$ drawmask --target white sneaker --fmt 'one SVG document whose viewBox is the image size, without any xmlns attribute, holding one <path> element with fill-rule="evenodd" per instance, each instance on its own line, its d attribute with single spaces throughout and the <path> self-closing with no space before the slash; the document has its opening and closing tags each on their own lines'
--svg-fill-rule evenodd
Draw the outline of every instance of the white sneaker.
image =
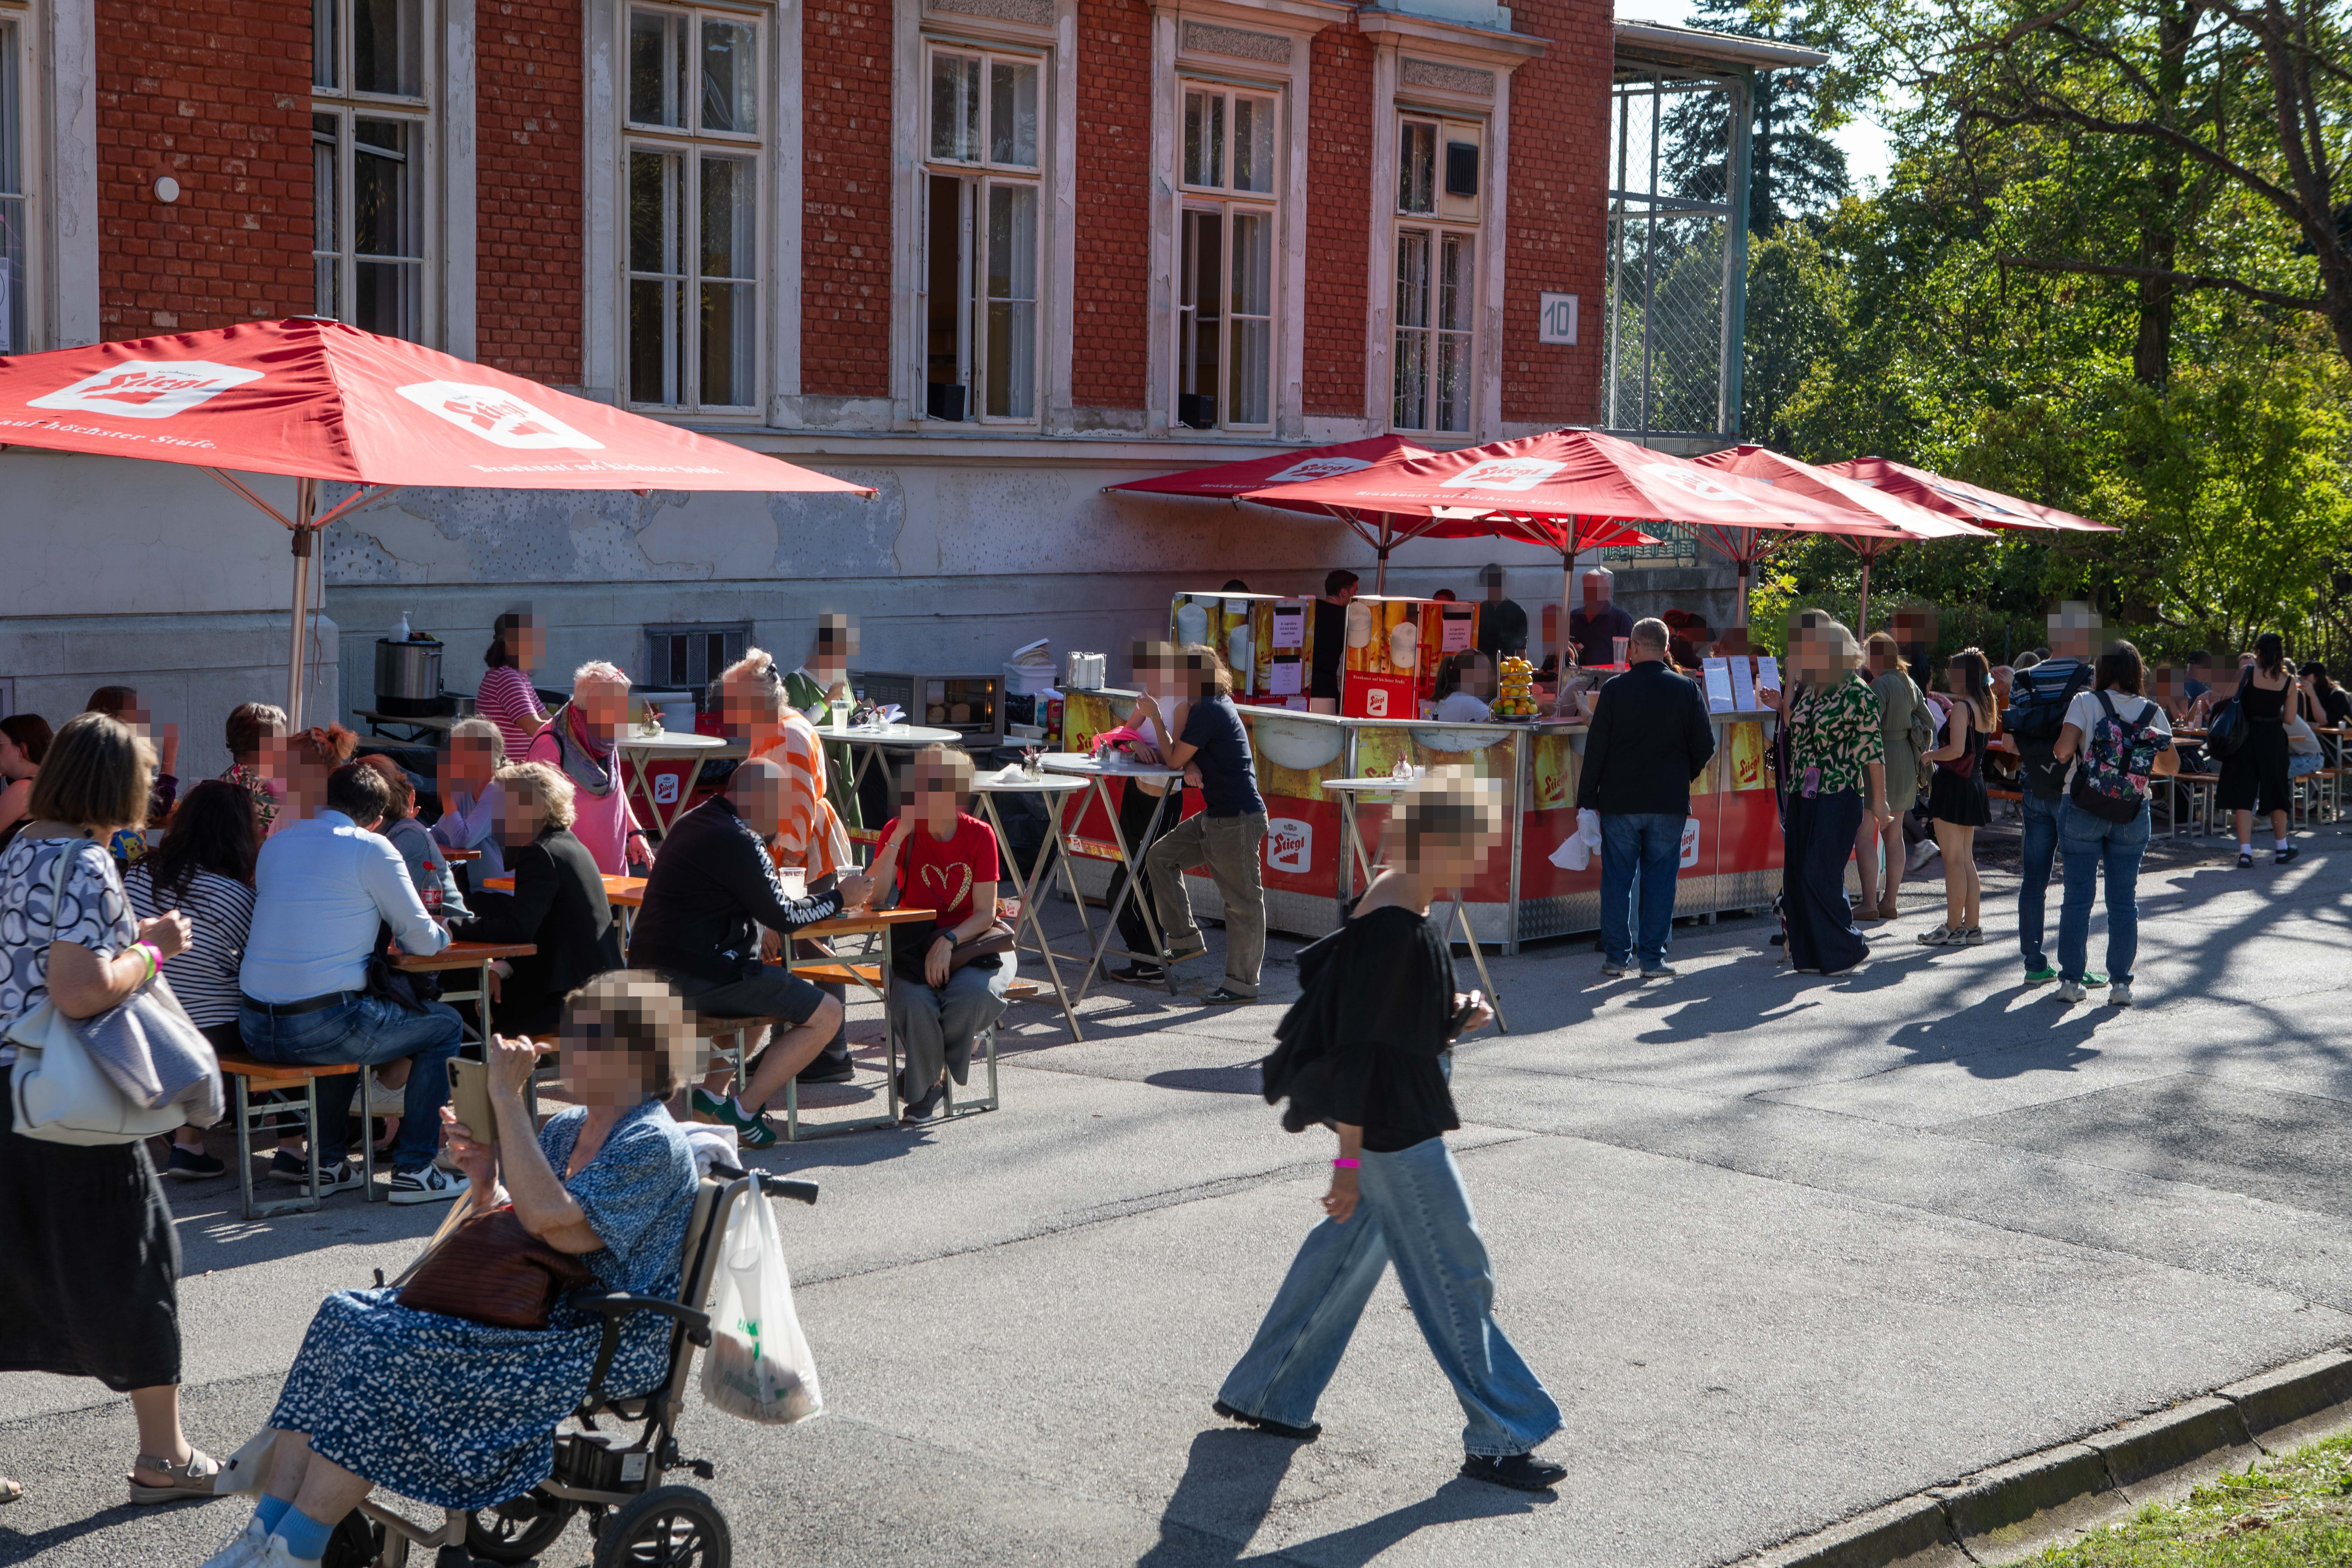
<svg viewBox="0 0 2352 1568">
<path fill-rule="evenodd" d="M 442 1170 L 436 1164 L 429 1164 L 412 1171 L 397 1171 L 391 1176 L 388 1197 L 391 1204 L 401 1205 L 446 1202 L 466 1195 L 470 1185 L 468 1177 Z"/>
<path fill-rule="evenodd" d="M 2129 1007 L 2135 1004 L 2131 985 L 2127 983 L 2115 983 L 2110 987 L 2107 1000 L 2112 1007 Z"/>
<path fill-rule="evenodd" d="M 1939 852 L 1938 847 L 1931 841 L 1925 841 L 1916 846 L 1906 855 L 1906 872 L 1916 872 L 1924 867 L 1927 861 L 1937 857 Z"/>
<path fill-rule="evenodd" d="M 272 1535 L 268 1539 L 265 1549 L 251 1561 L 251 1568 L 320 1568 L 322 1560 L 318 1558 L 298 1558 L 292 1554 L 283 1536 Z"/>
<path fill-rule="evenodd" d="M 270 1538 L 257 1514 L 247 1521 L 245 1528 L 217 1552 L 202 1563 L 199 1568 L 256 1568 Z"/>
<path fill-rule="evenodd" d="M 2076 980 L 2062 979 L 2055 995 L 2058 1000 L 2066 1005 L 2079 1004 L 2086 999 L 2087 992 L 2083 984 Z"/>
<path fill-rule="evenodd" d="M 369 1070 L 363 1076 L 363 1083 L 354 1089 L 351 1112 L 354 1116 L 363 1115 L 377 1118 L 403 1116 L 405 1112 L 405 1088 L 392 1088 L 383 1083 L 374 1070 Z M 360 1100 L 363 1091 L 365 1096 L 364 1110 Z"/>
</svg>

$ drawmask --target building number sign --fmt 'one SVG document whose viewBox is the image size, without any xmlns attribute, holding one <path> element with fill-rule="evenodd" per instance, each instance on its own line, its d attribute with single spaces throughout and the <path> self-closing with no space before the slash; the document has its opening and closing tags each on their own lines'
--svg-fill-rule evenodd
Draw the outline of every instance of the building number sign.
<svg viewBox="0 0 2352 1568">
<path fill-rule="evenodd" d="M 1579 310 L 1579 295 L 1546 292 L 1540 296 L 1538 341 L 1542 343 L 1573 345 L 1578 342 Z"/>
</svg>

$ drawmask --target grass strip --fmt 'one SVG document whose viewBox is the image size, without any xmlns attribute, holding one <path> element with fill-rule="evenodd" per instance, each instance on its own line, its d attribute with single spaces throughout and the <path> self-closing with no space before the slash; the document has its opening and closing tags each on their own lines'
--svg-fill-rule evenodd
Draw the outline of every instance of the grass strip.
<svg viewBox="0 0 2352 1568">
<path fill-rule="evenodd" d="M 2328 1438 L 2198 1487 L 2182 1503 L 2146 1505 L 2129 1517 L 2023 1561 L 2024 1568 L 2352 1568 L 2352 1435 Z"/>
</svg>

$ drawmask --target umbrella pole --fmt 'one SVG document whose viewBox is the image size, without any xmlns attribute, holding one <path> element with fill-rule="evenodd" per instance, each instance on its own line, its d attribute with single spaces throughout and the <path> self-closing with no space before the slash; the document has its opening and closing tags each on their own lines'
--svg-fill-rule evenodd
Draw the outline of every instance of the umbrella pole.
<svg viewBox="0 0 2352 1568">
<path fill-rule="evenodd" d="M 1868 632 L 1868 602 L 1870 572 L 1874 555 L 1866 553 L 1863 556 L 1857 611 L 1857 637 L 1866 638 Z"/>
<path fill-rule="evenodd" d="M 289 731 L 299 731 L 304 726 L 305 666 L 306 653 L 305 626 L 308 606 L 310 572 L 316 533 L 310 524 L 315 507 L 315 482 L 307 479 L 298 480 L 297 510 L 291 532 L 293 578 L 287 710 Z"/>
</svg>

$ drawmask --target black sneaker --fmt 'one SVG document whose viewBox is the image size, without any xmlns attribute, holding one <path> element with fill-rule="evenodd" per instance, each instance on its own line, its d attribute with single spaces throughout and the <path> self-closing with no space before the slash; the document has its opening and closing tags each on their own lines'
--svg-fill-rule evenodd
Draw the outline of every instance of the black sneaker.
<svg viewBox="0 0 2352 1568">
<path fill-rule="evenodd" d="M 855 1077 L 855 1065 L 846 1058 L 833 1061 L 822 1057 L 795 1075 L 795 1081 L 802 1085 L 832 1084 L 851 1081 Z"/>
<path fill-rule="evenodd" d="M 1467 1455 L 1458 1473 L 1462 1477 L 1526 1492 L 1538 1492 L 1552 1489 L 1567 1474 L 1565 1467 L 1535 1458 L 1530 1453 L 1499 1457 Z"/>
<path fill-rule="evenodd" d="M 1220 1399 L 1213 1402 L 1213 1410 L 1220 1416 L 1252 1427 L 1271 1436 L 1301 1442 L 1310 1442 L 1318 1437 L 1322 1429 L 1318 1424 L 1309 1423 L 1304 1426 L 1295 1426 L 1244 1413 Z"/>
<path fill-rule="evenodd" d="M 225 1162 L 210 1156 L 200 1149 L 192 1150 L 175 1143 L 172 1146 L 168 1163 L 162 1173 L 172 1179 L 189 1181 L 207 1179 L 223 1175 L 226 1172 Z"/>
<path fill-rule="evenodd" d="M 470 1184 L 467 1177 L 442 1170 L 436 1164 L 427 1164 L 415 1169 L 395 1171 L 391 1178 L 388 1198 L 394 1205 L 408 1205 L 450 1201 L 467 1194 Z"/>
<path fill-rule="evenodd" d="M 348 1158 L 320 1166 L 319 1190 L 321 1196 L 343 1191 L 356 1190 L 363 1185 L 364 1176 L 359 1164 Z M 307 1188 L 309 1179 L 308 1162 L 281 1149 L 274 1154 L 268 1173 L 271 1178 Z"/>
<path fill-rule="evenodd" d="M 1134 984 L 1158 986 L 1164 984 L 1167 973 L 1162 967 L 1139 961 L 1119 968 L 1108 971 L 1109 977 L 1117 981 Z"/>
<path fill-rule="evenodd" d="M 943 1079 L 919 1098 L 908 1101 L 902 1106 L 901 1120 L 907 1122 L 919 1122 L 931 1119 L 946 1094 L 946 1085 Z"/>
</svg>

